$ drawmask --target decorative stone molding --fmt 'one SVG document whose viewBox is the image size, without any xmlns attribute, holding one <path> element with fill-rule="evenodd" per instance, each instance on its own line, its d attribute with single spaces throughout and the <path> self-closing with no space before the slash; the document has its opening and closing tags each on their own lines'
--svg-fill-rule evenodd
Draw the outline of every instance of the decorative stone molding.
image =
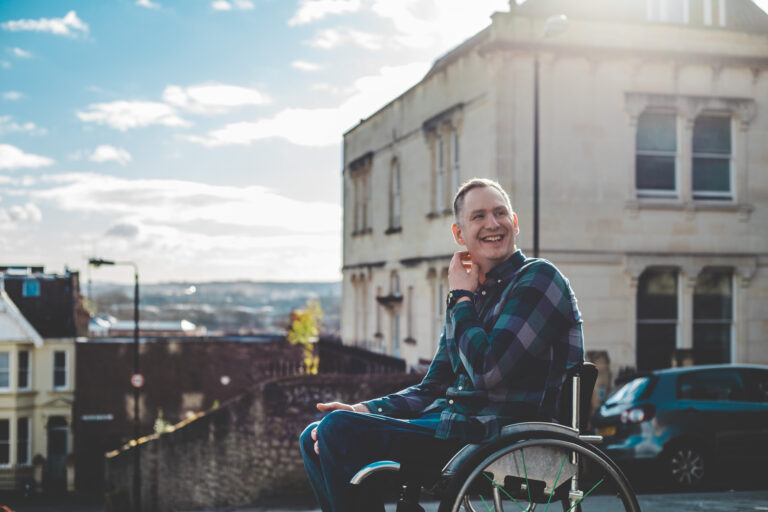
<svg viewBox="0 0 768 512">
<path fill-rule="evenodd" d="M 725 267 L 734 269 L 734 277 L 739 276 L 741 287 L 748 287 L 756 271 L 757 265 L 757 257 L 748 255 L 671 254 L 667 255 L 633 253 L 629 253 L 624 256 L 624 268 L 625 274 L 628 278 L 630 287 L 636 288 L 639 277 L 647 268 L 675 268 L 681 271 L 685 280 L 685 284 L 690 287 L 695 286 L 696 279 L 705 268 L 714 267 Z"/>
<path fill-rule="evenodd" d="M 721 97 L 688 95 L 679 94 L 675 95 L 653 93 L 625 92 L 625 109 L 630 119 L 630 125 L 634 127 L 640 115 L 647 109 L 672 109 L 683 115 L 687 122 L 692 124 L 703 111 L 724 111 L 733 113 L 740 122 L 744 131 L 755 117 L 757 108 L 754 99 L 750 98 Z"/>
</svg>

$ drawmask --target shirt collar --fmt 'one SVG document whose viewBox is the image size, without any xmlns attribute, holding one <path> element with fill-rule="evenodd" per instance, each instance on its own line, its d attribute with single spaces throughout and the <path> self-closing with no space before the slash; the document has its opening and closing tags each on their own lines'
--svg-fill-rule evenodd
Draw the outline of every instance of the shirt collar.
<svg viewBox="0 0 768 512">
<path fill-rule="evenodd" d="M 510 277 L 522 267 L 526 260 L 526 257 L 519 248 L 516 252 L 511 255 L 508 259 L 491 269 L 486 275 L 486 282 L 490 279 L 497 280 L 505 280 Z"/>
</svg>

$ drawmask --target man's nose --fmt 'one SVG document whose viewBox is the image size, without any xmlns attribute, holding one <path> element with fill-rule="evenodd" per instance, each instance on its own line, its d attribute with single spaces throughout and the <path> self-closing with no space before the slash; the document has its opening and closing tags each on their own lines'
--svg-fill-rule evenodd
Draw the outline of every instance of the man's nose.
<svg viewBox="0 0 768 512">
<path fill-rule="evenodd" d="M 488 215 L 486 218 L 486 223 L 485 223 L 487 228 L 495 228 L 499 226 L 500 224 L 497 219 L 495 215 Z"/>
</svg>

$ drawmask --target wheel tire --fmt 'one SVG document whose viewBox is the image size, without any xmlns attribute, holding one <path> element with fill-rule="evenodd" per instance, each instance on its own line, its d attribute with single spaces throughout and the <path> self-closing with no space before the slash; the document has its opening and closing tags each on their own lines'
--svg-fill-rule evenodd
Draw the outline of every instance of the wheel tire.
<svg viewBox="0 0 768 512">
<path fill-rule="evenodd" d="M 470 459 L 464 462 L 456 476 L 449 482 L 440 504 L 439 512 L 453 512 L 462 497 L 465 483 L 483 467 L 489 462 L 489 457 L 493 457 L 500 449 L 509 452 L 520 446 L 531 444 L 536 444 L 540 445 L 552 443 L 562 447 L 564 442 L 569 448 L 581 452 L 580 458 L 589 457 L 592 462 L 601 463 L 602 467 L 620 488 L 617 498 L 623 501 L 623 510 L 631 512 L 639 512 L 640 508 L 633 490 L 629 482 L 616 464 L 600 450 L 592 445 L 571 436 L 549 432 L 530 431 L 511 438 L 501 439 L 487 444 Z M 572 508 L 569 503 L 563 510 L 581 511 L 581 505 Z"/>
<path fill-rule="evenodd" d="M 674 487 L 682 490 L 697 489 L 703 486 L 707 479 L 708 475 L 707 457 L 703 449 L 697 445 L 691 444 L 680 444 L 673 447 L 670 451 L 666 459 L 667 471 L 668 478 Z"/>
</svg>

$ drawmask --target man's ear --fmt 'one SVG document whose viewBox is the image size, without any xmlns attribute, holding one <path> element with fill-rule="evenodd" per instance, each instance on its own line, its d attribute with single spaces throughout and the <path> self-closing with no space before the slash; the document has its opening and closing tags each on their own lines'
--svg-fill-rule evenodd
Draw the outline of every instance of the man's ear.
<svg viewBox="0 0 768 512">
<path fill-rule="evenodd" d="M 466 247 L 466 244 L 463 238 L 461 231 L 461 227 L 456 223 L 454 223 L 451 228 L 456 242 L 458 245 Z"/>
<path fill-rule="evenodd" d="M 513 224 L 514 234 L 516 237 L 519 233 L 518 217 L 517 217 L 516 213 L 512 212 Z"/>
</svg>

